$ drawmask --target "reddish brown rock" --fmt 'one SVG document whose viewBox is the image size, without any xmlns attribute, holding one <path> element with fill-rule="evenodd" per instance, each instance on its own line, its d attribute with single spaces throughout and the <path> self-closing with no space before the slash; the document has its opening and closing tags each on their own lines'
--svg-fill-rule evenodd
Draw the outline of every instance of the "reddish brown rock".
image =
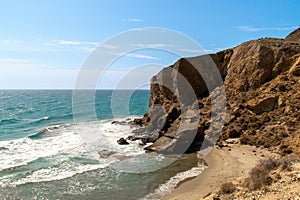
<svg viewBox="0 0 300 200">
<path fill-rule="evenodd" d="M 300 43 L 300 28 L 297 29 L 288 35 L 285 39 L 287 41 L 295 42 Z"/>
<path fill-rule="evenodd" d="M 298 58 L 296 61 L 289 71 L 290 74 L 296 76 L 300 76 L 300 54 Z"/>
<path fill-rule="evenodd" d="M 190 144 L 186 152 L 198 151 L 205 135 L 212 145 L 218 137 L 218 128 L 222 127 L 221 141 L 230 138 L 241 138 L 241 143 L 272 148 L 282 152 L 278 146 L 286 147 L 294 151 L 295 141 L 289 138 L 298 138 L 300 126 L 300 43 L 300 29 L 297 29 L 284 39 L 266 38 L 246 42 L 236 47 L 213 54 L 189 58 L 182 58 L 173 65 L 164 69 L 151 79 L 149 111 L 140 122 L 146 125 L 145 132 L 160 132 L 159 136 L 155 138 L 154 144 L 147 148 L 147 150 L 165 152 L 178 152 L 184 142 Z M 220 93 L 224 80 L 226 99 L 221 95 L 214 96 L 214 93 Z M 212 107 L 212 96 L 218 100 L 220 105 Z M 198 124 L 194 127 L 179 129 L 183 123 L 186 127 L 190 124 Z M 227 112 L 225 118 L 222 107 L 222 103 L 226 104 Z M 193 110 L 192 115 L 187 111 Z M 287 123 L 282 125 L 282 121 Z"/>
</svg>

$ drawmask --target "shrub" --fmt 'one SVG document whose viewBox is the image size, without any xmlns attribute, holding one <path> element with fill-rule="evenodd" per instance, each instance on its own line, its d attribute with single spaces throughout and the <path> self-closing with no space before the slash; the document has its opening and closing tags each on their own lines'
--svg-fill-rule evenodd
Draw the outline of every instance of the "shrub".
<svg viewBox="0 0 300 200">
<path fill-rule="evenodd" d="M 268 171 L 271 171 L 278 168 L 279 167 L 281 163 L 279 159 L 275 159 L 274 157 L 269 157 L 265 159 L 259 161 L 258 166 L 259 166 L 264 169 Z"/>
<path fill-rule="evenodd" d="M 281 159 L 280 160 L 280 166 L 278 166 L 282 169 L 281 170 L 291 171 L 292 169 L 291 170 L 292 163 L 298 161 L 297 158 L 298 157 L 286 157 Z"/>
<path fill-rule="evenodd" d="M 220 188 L 220 194 L 230 194 L 234 192 L 235 190 L 236 189 L 234 184 L 230 182 L 231 183 L 223 183 Z"/>
<path fill-rule="evenodd" d="M 292 159 L 285 158 L 281 158 L 277 159 L 273 157 L 269 157 L 259 161 L 259 163 L 251 170 L 249 174 L 249 178 L 246 182 L 247 187 L 251 190 L 256 190 L 261 188 L 265 188 L 272 183 L 273 180 L 270 176 L 270 171 L 278 169 L 280 166 L 281 170 L 286 170 L 290 169 L 292 161 Z"/>
<path fill-rule="evenodd" d="M 256 190 L 268 186 L 266 185 L 270 185 L 272 182 L 272 180 L 269 175 L 269 170 L 260 166 L 256 166 L 250 171 L 248 183 L 247 185 L 250 190 Z"/>
</svg>

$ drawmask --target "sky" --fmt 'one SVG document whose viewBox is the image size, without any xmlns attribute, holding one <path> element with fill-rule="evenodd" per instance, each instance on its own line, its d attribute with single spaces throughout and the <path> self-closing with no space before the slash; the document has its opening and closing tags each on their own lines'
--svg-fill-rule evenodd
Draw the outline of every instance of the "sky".
<svg viewBox="0 0 300 200">
<path fill-rule="evenodd" d="M 154 27 L 173 30 L 183 34 L 200 44 L 207 53 L 212 53 L 238 45 L 246 41 L 263 37 L 272 37 L 283 38 L 300 25 L 300 0 L 255 0 L 247 1 L 229 0 L 225 1 L 207 0 L 176 1 L 172 0 L 123 0 L 42 0 L 1 0 L 0 5 L 0 89 L 73 89 L 82 66 L 85 61 L 97 46 L 111 38 L 130 30 L 139 28 Z M 152 63 L 158 64 L 160 68 L 174 63 L 179 57 L 169 53 L 151 49 L 132 52 L 123 56 L 109 66 L 103 76 L 99 77 L 98 88 L 103 89 L 113 89 L 130 70 Z M 146 83 L 159 69 L 147 73 L 150 78 L 144 78 Z M 191 51 L 191 57 L 197 52 Z M 151 46 L 157 47 L 158 43 Z M 112 45 L 107 47 L 113 49 Z"/>
</svg>

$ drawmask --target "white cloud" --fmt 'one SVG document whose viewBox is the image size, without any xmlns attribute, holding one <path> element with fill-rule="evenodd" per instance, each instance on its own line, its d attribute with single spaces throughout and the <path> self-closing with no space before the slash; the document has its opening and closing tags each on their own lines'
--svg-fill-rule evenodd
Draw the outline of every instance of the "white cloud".
<svg viewBox="0 0 300 200">
<path fill-rule="evenodd" d="M 42 45 L 48 49 L 53 50 L 59 51 L 64 50 L 70 51 L 71 50 L 81 50 L 85 51 L 90 52 L 94 50 L 98 44 L 97 42 L 86 41 L 68 40 L 59 40 L 43 41 L 42 39 Z"/>
<path fill-rule="evenodd" d="M 100 44 L 96 42 L 85 41 L 81 41 L 63 40 L 55 40 L 48 42 L 44 43 L 45 46 L 57 46 L 61 48 L 69 48 L 83 50 L 89 52 L 93 51 Z M 118 49 L 119 47 L 115 45 L 105 44 L 101 44 L 101 47 L 106 49 L 115 50 L 113 49 Z"/>
<path fill-rule="evenodd" d="M 99 43 L 94 42 L 84 41 L 79 41 L 63 40 L 53 40 L 53 44 L 60 45 L 90 45 L 95 46 Z"/>
<path fill-rule="evenodd" d="M 127 20 L 127 21 L 134 22 L 142 22 L 144 20 L 137 18 L 130 18 L 128 19 Z"/>
<path fill-rule="evenodd" d="M 261 28 L 249 26 L 238 26 L 237 28 L 242 31 L 251 32 L 268 31 L 286 31 L 293 30 L 299 27 L 296 26 L 282 27 L 261 27 Z"/>
<path fill-rule="evenodd" d="M 154 60 L 160 60 L 156 57 L 149 56 L 147 55 L 139 54 L 129 53 L 131 54 L 126 54 L 125 56 L 137 58 L 147 59 Z"/>
<path fill-rule="evenodd" d="M 119 57 L 123 57 L 121 56 L 127 57 L 138 58 L 143 59 L 158 60 L 160 59 L 156 57 L 155 57 L 142 54 L 132 53 L 124 53 L 126 54 L 122 53 L 112 52 L 107 52 L 108 54 L 115 55 Z"/>
<path fill-rule="evenodd" d="M 53 42 L 58 44 L 59 45 L 80 45 L 83 43 L 79 41 L 75 41 L 61 40 L 54 40 Z"/>
<path fill-rule="evenodd" d="M 174 46 L 170 44 L 160 43 L 154 43 L 152 44 L 133 44 L 133 46 L 145 48 L 169 48 Z"/>
<path fill-rule="evenodd" d="M 203 54 L 207 53 L 212 52 L 212 50 L 206 49 L 179 49 L 179 51 L 182 51 L 190 53 L 194 53 Z"/>
</svg>

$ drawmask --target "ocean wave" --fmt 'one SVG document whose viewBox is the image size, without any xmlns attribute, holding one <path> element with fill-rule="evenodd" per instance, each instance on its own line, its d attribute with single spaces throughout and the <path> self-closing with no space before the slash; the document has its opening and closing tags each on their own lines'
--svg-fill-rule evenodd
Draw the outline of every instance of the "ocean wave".
<svg viewBox="0 0 300 200">
<path fill-rule="evenodd" d="M 6 172 L 8 173 L 15 172 L 13 173 L 18 172 L 19 172 L 23 170 L 23 169 L 27 170 L 33 165 L 37 165 L 35 164 L 39 163 L 41 169 L 44 165 L 40 165 L 40 163 L 45 163 L 46 159 L 43 157 L 38 157 L 40 158 L 36 158 L 36 159 L 29 162 L 20 164 L 21 165 L 16 164 L 16 165 L 11 167 L 5 168 L 1 170 L 0 169 L 1 175 L 6 174 Z"/>
<path fill-rule="evenodd" d="M 58 122 L 62 120 L 67 120 L 67 119 L 71 120 L 73 116 L 73 114 L 71 113 L 67 113 L 69 114 L 58 115 L 54 117 L 52 116 L 47 116 L 36 119 L 32 119 L 30 122 L 31 125 L 34 125 L 46 122 L 47 121 L 56 121 Z"/>
<path fill-rule="evenodd" d="M 37 124 L 45 121 L 52 120 L 53 118 L 49 116 L 44 116 L 46 117 L 42 117 L 37 119 L 33 119 L 29 120 L 30 122 L 29 123 L 33 125 L 33 124 Z"/>
<path fill-rule="evenodd" d="M 60 133 L 58 129 L 60 129 L 65 127 L 69 124 L 64 124 L 66 125 L 57 125 L 49 126 L 45 128 L 40 131 L 38 131 L 38 132 L 28 136 L 28 138 L 33 139 L 39 139 L 47 137 L 51 137 L 59 135 Z M 56 133 L 53 131 L 57 130 L 57 132 Z"/>
<path fill-rule="evenodd" d="M 24 166 L 20 166 L 22 167 L 12 169 L 10 172 L 5 174 L 0 177 L 0 187 L 14 186 L 26 184 L 30 183 L 47 182 L 61 180 L 69 178 L 75 176 L 73 175 L 81 174 L 86 172 L 106 168 L 110 163 L 99 163 L 87 164 L 83 165 L 80 163 L 74 163 L 69 160 L 65 160 L 58 162 L 56 160 L 55 164 L 50 162 L 46 163 L 44 158 L 40 158 Z M 36 164 L 39 160 L 45 162 L 43 166 L 40 162 L 39 165 Z M 28 171 L 32 166 L 29 165 L 34 165 L 32 169 Z M 39 166 L 35 168 L 35 166 Z"/>
<path fill-rule="evenodd" d="M 31 122 L 37 122 L 49 120 L 52 118 L 48 116 L 44 116 L 46 117 L 37 118 L 39 119 L 35 119 Z"/>
<path fill-rule="evenodd" d="M 149 194 L 139 200 L 147 200 L 160 199 L 164 196 L 172 192 L 180 182 L 186 180 L 184 179 L 191 178 L 197 176 L 203 172 L 207 167 L 208 166 L 205 166 L 203 162 L 199 162 L 197 166 L 187 171 L 181 172 L 177 174 L 171 178 L 165 183 L 159 186 L 154 192 Z"/>
<path fill-rule="evenodd" d="M 1 119 L 0 122 L 1 124 L 0 125 L 3 125 L 15 123 L 22 121 L 21 119 L 15 118 L 11 118 L 7 119 L 8 118 L 4 119 Z"/>
<path fill-rule="evenodd" d="M 30 123 L 31 124 L 39 123 L 45 121 L 53 119 L 52 117 L 46 116 L 44 117 L 43 117 L 36 119 L 25 119 L 27 118 L 21 119 L 17 118 L 13 117 L 14 118 L 8 118 L 2 119 L 1 118 L 0 123 L 7 123 L 5 124 L 12 123 L 17 123 L 21 121 L 26 121 Z"/>
<path fill-rule="evenodd" d="M 50 157 L 59 154 L 63 152 L 70 152 L 79 153 L 85 151 L 80 142 L 80 140 L 77 135 L 75 135 L 71 132 L 66 132 L 54 137 L 49 137 L 43 138 L 39 140 L 33 140 L 29 138 L 23 138 L 14 140 L 4 141 L 0 141 L 0 146 L 7 150 L 1 152 L 0 159 L 1 166 L 0 167 L 0 171 L 11 168 L 19 166 L 26 165 L 31 162 L 39 158 L 46 157 Z"/>
<path fill-rule="evenodd" d="M 23 105 L 15 105 L 15 106 L 4 108 L 3 107 L 2 111 L 9 111 L 18 109 L 22 109 L 27 108 Z"/>
<path fill-rule="evenodd" d="M 80 173 L 101 168 L 106 167 L 115 162 L 117 162 L 122 158 L 122 155 L 133 155 L 139 153 L 144 152 L 137 144 L 133 144 L 124 146 L 120 145 L 116 142 L 118 138 L 127 136 L 131 130 L 130 126 L 119 125 L 111 124 L 112 120 L 102 120 L 98 121 L 93 121 L 51 126 L 46 127 L 37 133 L 24 138 L 6 141 L 0 141 L 1 152 L 0 157 L 0 186 L 6 187 L 34 182 L 42 182 L 58 180 L 68 178 Z M 109 156 L 105 158 L 100 158 L 99 151 L 105 149 L 116 152 L 116 156 Z M 92 144 L 85 137 L 85 136 L 91 137 Z"/>
</svg>

